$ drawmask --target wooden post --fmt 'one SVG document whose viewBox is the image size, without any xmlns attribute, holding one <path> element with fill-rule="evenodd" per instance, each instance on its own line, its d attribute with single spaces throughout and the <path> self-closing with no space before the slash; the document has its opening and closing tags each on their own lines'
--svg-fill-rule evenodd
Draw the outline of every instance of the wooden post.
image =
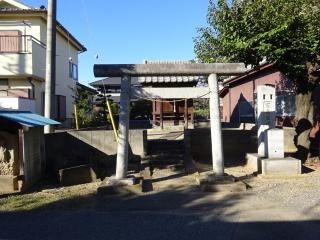
<svg viewBox="0 0 320 240">
<path fill-rule="evenodd" d="M 23 175 L 25 174 L 24 167 L 24 134 L 23 129 L 19 129 L 18 132 L 18 152 L 19 166 L 20 170 L 19 175 Z"/>
<path fill-rule="evenodd" d="M 160 126 L 162 130 L 163 128 L 163 102 L 161 99 L 160 104 Z"/>
<path fill-rule="evenodd" d="M 192 119 L 190 121 L 193 126 L 194 126 L 194 112 L 193 103 L 193 99 L 189 101 L 191 101 L 191 108 L 192 110 L 190 114 L 192 116 L 190 118 Z"/>
<path fill-rule="evenodd" d="M 188 129 L 188 101 L 189 100 L 185 99 L 184 104 L 184 123 L 185 129 Z"/>
<path fill-rule="evenodd" d="M 153 112 L 152 110 L 153 118 L 153 124 L 155 127 L 157 123 L 156 122 L 156 101 L 154 100 L 152 100 Z"/>
<path fill-rule="evenodd" d="M 212 154 L 212 158 L 213 170 L 216 175 L 220 175 L 220 176 L 224 175 L 224 163 L 222 143 L 222 135 L 220 115 L 219 106 L 218 83 L 217 74 L 210 74 L 208 79 L 208 83 L 210 91 L 210 116 L 211 134 Z"/>
<path fill-rule="evenodd" d="M 124 75 L 121 80 L 121 88 L 120 103 L 119 126 L 117 153 L 116 175 L 116 179 L 122 179 L 126 178 L 127 173 L 128 161 L 128 152 L 129 144 L 128 140 L 129 132 L 130 110 L 130 93 L 131 81 L 131 77 L 127 75 Z"/>
</svg>

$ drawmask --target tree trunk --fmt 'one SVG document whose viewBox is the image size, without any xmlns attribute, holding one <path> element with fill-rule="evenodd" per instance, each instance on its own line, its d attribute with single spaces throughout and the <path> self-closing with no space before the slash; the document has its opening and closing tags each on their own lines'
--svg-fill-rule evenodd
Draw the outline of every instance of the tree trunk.
<svg viewBox="0 0 320 240">
<path fill-rule="evenodd" d="M 320 77 L 314 74 L 317 69 L 317 65 L 307 61 L 306 65 L 308 73 L 308 77 L 307 81 L 297 82 L 296 108 L 296 114 L 295 119 L 297 123 L 296 130 L 297 134 L 296 139 L 295 138 L 298 151 L 303 152 L 302 154 L 299 154 L 299 158 L 304 161 L 308 158 L 309 151 L 310 145 L 309 135 L 312 128 L 314 124 L 314 103 L 312 97 L 316 84 Z"/>
<path fill-rule="evenodd" d="M 313 104 L 311 101 L 312 92 L 308 92 L 307 94 L 303 94 L 301 93 L 296 95 L 296 116 L 295 118 L 297 122 L 297 133 L 298 135 L 297 142 L 298 147 L 299 145 L 307 149 L 309 149 L 310 144 L 309 137 L 309 133 L 313 124 L 313 108 L 314 110 Z M 303 121 L 303 119 L 307 120 L 310 124 L 308 127 L 307 121 Z M 300 125 L 302 124 L 303 126 Z"/>
</svg>

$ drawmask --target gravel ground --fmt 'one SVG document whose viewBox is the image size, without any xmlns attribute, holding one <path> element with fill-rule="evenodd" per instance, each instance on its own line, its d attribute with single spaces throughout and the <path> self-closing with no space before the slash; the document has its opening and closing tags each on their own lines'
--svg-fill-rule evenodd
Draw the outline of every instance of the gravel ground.
<svg viewBox="0 0 320 240">
<path fill-rule="evenodd" d="M 230 167 L 225 169 L 226 173 L 243 179 L 251 188 L 247 191 L 259 199 L 266 201 L 276 202 L 281 207 L 294 209 L 304 214 L 320 216 L 320 163 L 311 163 L 303 167 L 308 170 L 301 175 L 291 176 L 284 176 L 274 177 L 257 175 L 259 176 L 253 176 L 252 171 L 244 166 Z M 202 163 L 197 163 L 197 167 L 201 170 L 207 170 L 211 168 L 210 165 Z"/>
<path fill-rule="evenodd" d="M 292 177 L 267 178 L 259 177 L 248 181 L 249 185 L 252 186 L 252 193 L 256 194 L 259 198 L 278 202 L 279 205 L 283 207 L 293 208 L 301 211 L 307 213 L 311 213 L 318 214 L 320 207 L 320 170 L 317 169 L 313 172 L 300 175 L 302 176 Z"/>
</svg>

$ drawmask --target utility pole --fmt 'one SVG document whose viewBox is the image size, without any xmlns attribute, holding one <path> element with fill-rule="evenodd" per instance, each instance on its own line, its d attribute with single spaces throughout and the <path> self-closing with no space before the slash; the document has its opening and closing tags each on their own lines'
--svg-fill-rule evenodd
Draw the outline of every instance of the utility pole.
<svg viewBox="0 0 320 240">
<path fill-rule="evenodd" d="M 47 31 L 46 54 L 46 68 L 45 91 L 45 107 L 44 111 L 45 117 L 50 118 L 54 118 L 55 110 L 55 95 L 56 61 L 56 0 L 48 0 L 47 23 Z M 47 125 L 44 129 L 45 133 L 50 133 L 54 131 L 52 126 Z"/>
</svg>

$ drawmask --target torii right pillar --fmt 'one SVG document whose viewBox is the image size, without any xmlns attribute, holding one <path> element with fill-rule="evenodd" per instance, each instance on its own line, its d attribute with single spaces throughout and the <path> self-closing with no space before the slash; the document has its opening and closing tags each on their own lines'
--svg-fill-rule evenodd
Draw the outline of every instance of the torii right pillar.
<svg viewBox="0 0 320 240">
<path fill-rule="evenodd" d="M 210 74 L 208 78 L 208 82 L 210 93 L 209 105 L 210 113 L 211 136 L 212 154 L 212 159 L 213 171 L 215 175 L 220 176 L 224 176 L 224 159 L 223 152 L 222 133 L 220 115 L 219 93 L 218 84 L 217 74 Z"/>
</svg>

